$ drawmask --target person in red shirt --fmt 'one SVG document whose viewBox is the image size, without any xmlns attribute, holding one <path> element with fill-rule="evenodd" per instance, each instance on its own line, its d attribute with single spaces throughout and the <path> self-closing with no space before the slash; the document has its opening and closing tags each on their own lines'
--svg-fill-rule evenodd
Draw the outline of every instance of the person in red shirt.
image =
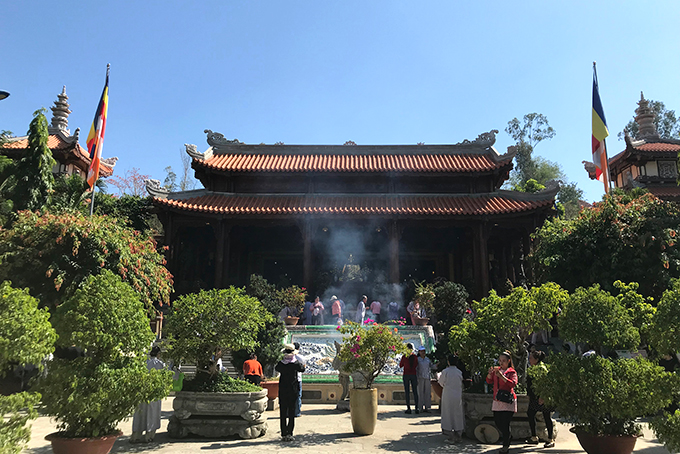
<svg viewBox="0 0 680 454">
<path fill-rule="evenodd" d="M 509 452 L 510 440 L 510 423 L 515 412 L 517 412 L 517 398 L 514 389 L 518 382 L 518 377 L 516 372 L 513 367 L 512 359 L 510 353 L 506 351 L 500 354 L 498 358 L 498 366 L 491 367 L 488 371 L 486 382 L 493 385 L 493 399 L 492 408 L 495 424 L 501 435 L 503 446 L 500 452 L 505 453 Z"/>
<path fill-rule="evenodd" d="M 407 347 L 410 351 L 409 355 L 403 355 L 400 361 L 399 367 L 404 368 L 403 379 L 405 394 L 405 398 L 407 407 L 406 414 L 411 414 L 410 401 L 410 389 L 412 389 L 415 403 L 415 413 L 419 414 L 419 398 L 417 388 L 417 373 L 416 371 L 418 363 L 417 355 L 414 352 L 414 348 L 412 344 L 408 342 Z"/>
<path fill-rule="evenodd" d="M 245 380 L 249 382 L 259 386 L 262 380 L 263 376 L 263 370 L 261 364 L 257 361 L 257 357 L 255 353 L 250 353 L 250 359 L 245 361 L 243 365 L 243 372 Z"/>
</svg>

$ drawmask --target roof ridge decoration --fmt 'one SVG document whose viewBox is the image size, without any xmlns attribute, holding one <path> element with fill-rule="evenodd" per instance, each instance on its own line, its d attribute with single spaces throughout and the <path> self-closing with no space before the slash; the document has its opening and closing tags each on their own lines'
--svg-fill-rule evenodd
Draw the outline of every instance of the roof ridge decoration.
<svg viewBox="0 0 680 454">
<path fill-rule="evenodd" d="M 201 161 L 205 161 L 209 159 L 213 156 L 213 147 L 208 148 L 205 152 L 202 153 L 197 151 L 197 146 L 194 144 L 185 144 L 186 153 L 192 158 Z"/>
<path fill-rule="evenodd" d="M 462 141 L 454 145 L 477 145 L 485 147 L 491 147 L 495 144 L 496 140 L 496 135 L 499 131 L 494 129 L 493 130 L 478 135 L 476 139 L 472 141 L 465 139 Z"/>
<path fill-rule="evenodd" d="M 223 134 L 212 131 L 206 128 L 203 132 L 207 134 L 207 141 L 210 146 L 229 145 L 242 145 L 245 144 L 237 139 L 230 140 L 225 138 Z"/>
<path fill-rule="evenodd" d="M 68 97 L 65 91 L 65 86 L 64 84 L 61 94 L 57 95 L 58 99 L 54 102 L 54 106 L 50 107 L 53 113 L 51 121 L 51 125 L 48 129 L 59 131 L 64 131 L 66 135 L 70 134 L 68 127 L 68 117 L 71 112 L 69 109 Z"/>
<path fill-rule="evenodd" d="M 147 192 L 153 197 L 160 199 L 166 199 L 171 192 L 162 187 L 160 181 L 156 179 L 147 179 L 143 182 L 145 182 Z"/>
</svg>

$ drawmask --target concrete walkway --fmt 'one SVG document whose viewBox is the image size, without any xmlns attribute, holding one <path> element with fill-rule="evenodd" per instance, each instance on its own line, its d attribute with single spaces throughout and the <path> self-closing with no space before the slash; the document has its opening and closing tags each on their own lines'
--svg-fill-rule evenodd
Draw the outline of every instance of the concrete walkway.
<svg viewBox="0 0 680 454">
<path fill-rule="evenodd" d="M 296 419 L 295 441 L 286 443 L 280 441 L 278 411 L 267 412 L 269 429 L 265 436 L 252 440 L 231 439 L 227 440 L 194 439 L 172 440 L 166 435 L 167 419 L 172 415 L 172 397 L 163 401 L 163 422 L 154 442 L 149 444 L 130 444 L 131 420 L 123 422 L 120 427 L 125 434 L 116 441 L 112 453 L 204 453 L 216 450 L 228 449 L 229 453 L 280 452 L 313 453 L 330 452 L 334 454 L 362 452 L 427 453 L 475 453 L 498 452 L 500 445 L 485 445 L 466 439 L 459 445 L 447 445 L 440 431 L 440 418 L 437 410 L 432 414 L 405 415 L 399 406 L 380 406 L 376 431 L 372 436 L 355 436 L 352 431 L 349 413 L 336 412 L 333 405 L 303 405 L 302 417 Z M 568 425 L 560 424 L 556 447 L 551 449 L 543 449 L 542 445 L 532 446 L 516 443 L 512 445 L 511 454 L 542 452 L 555 454 L 584 453 L 575 436 L 568 431 Z M 24 453 L 39 454 L 52 453 L 49 443 L 43 437 L 56 429 L 48 417 L 39 417 L 33 424 L 32 439 Z M 650 431 L 645 430 L 645 437 L 638 440 L 635 452 L 646 454 L 668 454 L 667 450 L 658 442 Z"/>
</svg>

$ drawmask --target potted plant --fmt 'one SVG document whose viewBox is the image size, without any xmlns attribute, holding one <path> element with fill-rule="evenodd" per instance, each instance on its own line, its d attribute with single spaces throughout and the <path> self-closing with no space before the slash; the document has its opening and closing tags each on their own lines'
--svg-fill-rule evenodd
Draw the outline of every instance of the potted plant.
<svg viewBox="0 0 680 454">
<path fill-rule="evenodd" d="M 54 349 L 54 343 L 57 337 L 49 321 L 50 315 L 46 308 L 38 309 L 38 301 L 29 294 L 28 289 L 13 289 L 8 281 L 0 284 L 0 379 L 8 371 L 17 366 L 35 365 L 38 369 L 42 369 L 42 362 Z M 38 415 L 35 407 L 40 401 L 40 394 L 33 392 L 18 392 L 8 395 L 0 395 L 0 453 L 19 453 L 24 445 L 30 439 L 31 429 L 25 425 L 31 419 L 35 419 Z M 3 385 L 3 394 L 9 390 Z"/>
<path fill-rule="evenodd" d="M 434 306 L 433 304 L 436 297 L 434 290 L 434 285 L 431 283 L 422 283 L 415 283 L 415 287 L 414 302 L 419 304 L 422 309 L 424 309 L 426 314 L 431 315 L 434 311 Z M 414 315 L 414 320 L 417 325 L 427 325 L 430 319 L 429 317 L 419 317 Z"/>
<path fill-rule="evenodd" d="M 221 437 L 237 434 L 243 438 L 253 438 L 263 435 L 267 429 L 266 418 L 262 415 L 267 405 L 267 391 L 242 380 L 232 379 L 215 367 L 221 350 L 253 349 L 256 345 L 258 333 L 273 317 L 256 298 L 247 295 L 243 289 L 230 287 L 222 290 L 215 289 L 182 296 L 175 301 L 166 321 L 169 345 L 168 353 L 177 365 L 182 363 L 196 365 L 196 378 L 185 381 L 183 391 L 177 393 L 173 404 L 174 414 L 170 419 L 168 431 L 171 436 L 181 438 L 191 433 L 209 437 Z"/>
<path fill-rule="evenodd" d="M 344 363 L 342 370 L 353 375 L 353 387 L 350 391 L 350 407 L 351 419 L 354 433 L 362 435 L 369 435 L 374 432 L 377 419 L 377 389 L 373 388 L 373 383 L 388 362 L 400 354 L 405 354 L 407 350 L 397 328 L 391 328 L 377 323 L 362 326 L 353 322 L 349 322 L 336 328 L 344 335 L 338 356 L 339 360 Z"/>
<path fill-rule="evenodd" d="M 276 296 L 282 304 L 282 308 L 288 308 L 288 313 L 297 315 L 290 315 L 285 318 L 284 321 L 287 325 L 295 325 L 298 323 L 300 314 L 304 308 L 306 296 L 307 296 L 306 289 L 293 285 L 294 286 L 287 287 L 277 291 Z"/>
<path fill-rule="evenodd" d="M 58 335 L 57 346 L 80 353 L 71 356 L 55 357 L 48 365 L 48 374 L 38 382 L 45 413 L 55 418 L 59 431 L 45 437 L 52 442 L 54 454 L 82 452 L 108 453 L 121 432 L 117 428 L 118 423 L 131 415 L 140 403 L 161 399 L 169 394 L 172 383 L 172 372 L 159 370 L 146 370 L 147 353 L 155 336 L 150 329 L 144 306 L 136 292 L 111 271 L 104 270 L 101 274 L 89 277 L 74 295 L 57 308 L 53 323 Z"/>
<path fill-rule="evenodd" d="M 547 283 L 529 290 L 519 287 L 513 289 L 509 295 L 502 297 L 492 290 L 487 297 L 478 302 L 473 302 L 472 311 L 474 318 L 464 318 L 459 324 L 452 327 L 449 333 L 449 350 L 459 356 L 471 375 L 473 384 L 463 395 L 465 403 L 466 433 L 470 438 L 474 437 L 476 427 L 486 418 L 492 418 L 492 394 L 484 394 L 484 379 L 490 366 L 494 365 L 494 360 L 500 352 L 507 351 L 511 353 L 521 388 L 525 386 L 526 378 L 527 351 L 524 340 L 535 331 L 549 328 L 549 321 L 560 305 L 568 296 L 567 292 L 554 283 Z M 529 435 L 529 427 L 527 423 L 523 425 L 512 424 L 513 438 L 523 438 Z M 529 401 L 524 393 L 518 396 L 518 412 L 526 411 Z"/>
<path fill-rule="evenodd" d="M 562 416 L 574 424 L 572 429 L 585 451 L 591 454 L 613 453 L 628 454 L 633 451 L 637 436 L 641 435 L 641 427 L 635 423 L 637 418 L 656 413 L 671 403 L 680 378 L 642 357 L 631 359 L 611 359 L 602 356 L 611 353 L 615 349 L 636 349 L 640 340 L 639 330 L 634 325 L 630 313 L 621 301 L 635 291 L 628 287 L 617 298 L 599 288 L 596 284 L 589 288 L 578 288 L 565 303 L 558 322 L 562 337 L 567 341 L 587 343 L 595 352 L 584 357 L 568 354 L 559 354 L 550 359 L 548 369 L 533 368 L 532 374 L 537 393 L 558 410 Z"/>
</svg>

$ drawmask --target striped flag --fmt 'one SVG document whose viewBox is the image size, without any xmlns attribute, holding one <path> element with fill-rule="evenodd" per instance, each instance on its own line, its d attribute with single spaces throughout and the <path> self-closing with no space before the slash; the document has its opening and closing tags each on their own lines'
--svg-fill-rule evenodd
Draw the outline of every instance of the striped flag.
<svg viewBox="0 0 680 454">
<path fill-rule="evenodd" d="M 101 154 L 106 126 L 106 121 L 108 106 L 108 95 L 109 73 L 110 65 L 107 65 L 106 83 L 98 106 L 94 118 L 87 140 L 87 147 L 91 161 L 88 169 L 87 182 L 92 190 L 99 175 L 99 171 L 101 158 Z"/>
<path fill-rule="evenodd" d="M 596 167 L 596 178 L 604 183 L 605 187 L 605 192 L 609 193 L 609 173 L 605 139 L 609 134 L 603 109 L 600 98 L 595 63 L 593 65 L 593 89 L 592 100 L 593 104 L 592 111 L 592 150 L 593 162 Z"/>
</svg>

